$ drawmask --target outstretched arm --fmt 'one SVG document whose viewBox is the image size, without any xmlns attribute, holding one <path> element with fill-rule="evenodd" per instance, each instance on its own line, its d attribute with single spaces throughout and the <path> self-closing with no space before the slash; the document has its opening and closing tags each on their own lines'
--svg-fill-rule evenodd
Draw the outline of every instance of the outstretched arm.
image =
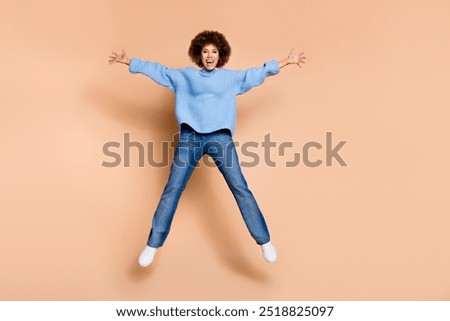
<svg viewBox="0 0 450 321">
<path fill-rule="evenodd" d="M 301 69 L 301 64 L 303 63 L 304 65 L 306 57 L 302 51 L 301 53 L 297 52 L 294 48 L 292 48 L 287 58 L 281 59 L 283 60 L 278 61 L 280 69 L 285 66 L 291 64 L 295 64 L 299 66 Z"/>
<path fill-rule="evenodd" d="M 280 69 L 287 65 L 292 64 L 297 64 L 301 69 L 301 64 L 304 64 L 306 57 L 303 52 L 300 53 L 293 48 L 292 48 L 287 58 L 278 61 L 274 59 L 266 63 L 263 67 L 257 68 L 250 68 L 242 72 L 242 77 L 243 75 L 241 86 L 237 94 L 239 95 L 244 93 L 256 86 L 262 84 L 266 77 L 274 75 L 279 73 Z"/>
<path fill-rule="evenodd" d="M 130 64 L 130 60 L 123 49 L 121 53 L 117 53 L 113 52 L 111 56 L 109 56 L 109 64 L 116 63 L 120 63 L 128 65 Z"/>
<path fill-rule="evenodd" d="M 124 50 L 122 49 L 121 53 L 113 52 L 111 56 L 109 56 L 109 64 L 117 63 L 124 64 L 128 66 L 130 72 L 134 74 L 139 73 L 143 74 L 149 77 L 157 83 L 168 88 L 173 91 L 175 91 L 175 86 L 170 75 L 171 71 L 167 67 L 155 62 L 145 61 L 135 57 L 129 58 L 126 54 Z"/>
</svg>

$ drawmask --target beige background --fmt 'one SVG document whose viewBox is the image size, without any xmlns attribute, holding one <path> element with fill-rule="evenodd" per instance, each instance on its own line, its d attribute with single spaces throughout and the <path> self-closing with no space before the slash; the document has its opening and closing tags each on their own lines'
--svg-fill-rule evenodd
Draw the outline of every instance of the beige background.
<svg viewBox="0 0 450 321">
<path fill-rule="evenodd" d="M 450 3 L 446 1 L 256 1 L 2 1 L 0 5 L 1 60 L 1 105 L 0 300 L 450 300 L 450 248 L 448 188 L 449 176 L 449 57 Z M 247 232 L 231 194 L 216 168 L 201 167 L 194 174 L 180 203 L 171 233 L 151 269 L 140 269 L 136 260 L 147 238 L 151 218 L 168 175 L 168 168 L 138 167 L 136 154 L 130 168 L 102 168 L 102 145 L 109 141 L 123 141 L 123 132 L 139 143 L 169 141 L 177 128 L 173 113 L 174 98 L 171 92 L 145 77 L 131 75 L 123 65 L 107 65 L 109 53 L 125 48 L 129 54 L 175 67 L 191 65 L 186 51 L 193 36 L 206 28 L 225 33 L 234 50 L 227 68 L 237 69 L 260 65 L 271 58 L 284 58 L 294 44 L 308 56 L 304 69 L 289 65 L 281 73 L 238 99 L 237 141 L 261 141 L 269 131 L 275 142 L 292 141 L 295 147 L 284 157 L 272 154 L 278 165 L 275 169 L 263 164 L 243 171 L 264 212 L 280 257 L 275 265 L 264 263 L 259 250 Z M 348 140 L 340 153 L 349 166 L 287 168 L 283 164 L 308 141 L 325 142 L 325 132 L 332 131 L 334 141 Z M 310 156 L 324 157 L 320 151 Z"/>
</svg>

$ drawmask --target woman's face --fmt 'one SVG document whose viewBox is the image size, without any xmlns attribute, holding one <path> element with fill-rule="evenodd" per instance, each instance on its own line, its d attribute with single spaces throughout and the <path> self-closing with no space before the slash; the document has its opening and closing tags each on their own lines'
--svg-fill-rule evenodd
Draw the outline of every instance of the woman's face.
<svg viewBox="0 0 450 321">
<path fill-rule="evenodd" d="M 201 52 L 201 58 L 204 69 L 208 70 L 212 70 L 215 69 L 217 64 L 219 60 L 219 52 L 216 46 L 215 46 L 211 44 L 204 46 Z"/>
</svg>

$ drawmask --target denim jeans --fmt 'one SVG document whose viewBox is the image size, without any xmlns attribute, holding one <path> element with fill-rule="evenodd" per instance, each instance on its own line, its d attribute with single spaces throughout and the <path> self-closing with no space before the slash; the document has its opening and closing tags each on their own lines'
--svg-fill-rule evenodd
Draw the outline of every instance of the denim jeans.
<svg viewBox="0 0 450 321">
<path fill-rule="evenodd" d="M 147 245 L 156 248 L 162 246 L 168 234 L 181 195 L 198 162 L 204 154 L 210 155 L 223 176 L 235 198 L 245 223 L 251 235 L 255 239 L 256 243 L 261 245 L 270 241 L 268 229 L 263 216 L 253 195 L 249 189 L 241 171 L 238 158 L 230 131 L 226 129 L 204 134 L 198 133 L 188 126 L 183 124 L 181 128 L 179 140 L 171 167 L 169 178 L 153 217 L 152 226 L 148 240 Z"/>
</svg>

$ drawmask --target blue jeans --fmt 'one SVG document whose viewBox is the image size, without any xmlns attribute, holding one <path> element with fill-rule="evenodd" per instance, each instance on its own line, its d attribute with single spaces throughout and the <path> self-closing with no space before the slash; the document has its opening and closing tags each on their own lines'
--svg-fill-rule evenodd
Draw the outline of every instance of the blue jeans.
<svg viewBox="0 0 450 321">
<path fill-rule="evenodd" d="M 225 129 L 205 134 L 198 133 L 188 126 L 183 124 L 181 128 L 179 140 L 171 167 L 169 178 L 153 217 L 152 226 L 148 240 L 147 245 L 153 247 L 161 247 L 167 237 L 181 195 L 198 162 L 204 154 L 210 155 L 223 176 L 235 198 L 245 223 L 251 235 L 255 240 L 257 244 L 264 244 L 270 241 L 268 229 L 263 216 L 253 195 L 249 189 L 241 171 L 238 158 L 230 131 Z"/>
</svg>

